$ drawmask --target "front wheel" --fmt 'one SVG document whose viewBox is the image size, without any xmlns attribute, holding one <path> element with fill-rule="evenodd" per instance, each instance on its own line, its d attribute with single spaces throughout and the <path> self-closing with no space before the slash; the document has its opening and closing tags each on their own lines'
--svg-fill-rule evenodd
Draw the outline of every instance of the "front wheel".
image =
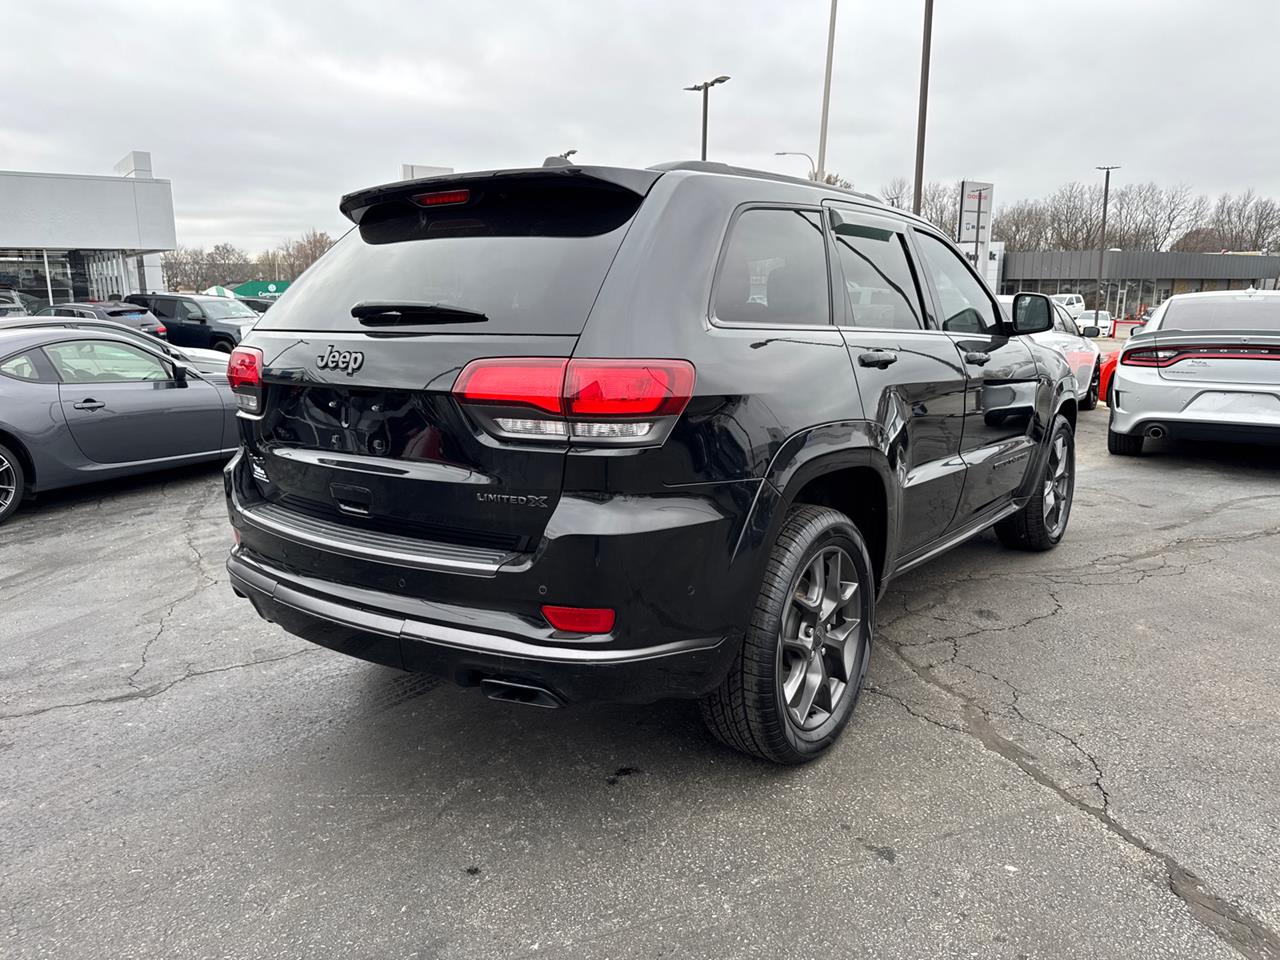
<svg viewBox="0 0 1280 960">
<path fill-rule="evenodd" d="M 1053 548 L 1060 542 L 1067 526 L 1074 492 L 1074 435 L 1071 424 L 1059 413 L 1054 419 L 1048 442 L 1048 451 L 1034 493 L 1022 509 L 996 524 L 995 530 L 1002 543 L 1008 547 L 1032 551 L 1045 551 Z"/>
<path fill-rule="evenodd" d="M 716 737 L 735 749 L 777 763 L 796 764 L 815 759 L 835 742 L 852 715 L 868 665 L 874 620 L 874 581 L 869 555 L 861 534 L 846 515 L 827 507 L 802 505 L 791 508 L 772 550 L 752 619 L 737 659 L 722 684 L 702 701 L 703 718 Z"/>
<path fill-rule="evenodd" d="M 234 347 L 234 342 L 224 339 L 219 339 L 212 342 L 211 348 L 216 351 L 221 353 L 230 354 Z"/>
</svg>

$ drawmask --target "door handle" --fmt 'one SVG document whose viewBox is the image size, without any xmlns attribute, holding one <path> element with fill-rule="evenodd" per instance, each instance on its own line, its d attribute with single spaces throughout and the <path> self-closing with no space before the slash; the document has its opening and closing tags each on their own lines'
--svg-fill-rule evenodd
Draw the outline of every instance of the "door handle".
<svg viewBox="0 0 1280 960">
<path fill-rule="evenodd" d="M 884 350 L 874 350 L 860 353 L 857 360 L 861 366 L 885 369 L 897 361 L 898 357 L 895 352 Z"/>
<path fill-rule="evenodd" d="M 99 401 L 91 398 L 87 398 L 79 402 L 73 404 L 74 408 L 80 410 L 96 410 L 106 406 L 105 402 Z"/>
<path fill-rule="evenodd" d="M 970 364 L 982 366 L 988 363 L 991 358 L 989 354 L 985 352 L 975 351 L 968 351 L 964 356 L 965 361 Z"/>
</svg>

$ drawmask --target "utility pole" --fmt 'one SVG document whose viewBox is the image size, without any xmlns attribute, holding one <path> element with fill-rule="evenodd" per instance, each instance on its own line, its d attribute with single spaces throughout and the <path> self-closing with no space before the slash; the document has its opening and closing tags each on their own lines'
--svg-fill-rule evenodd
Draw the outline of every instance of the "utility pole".
<svg viewBox="0 0 1280 960">
<path fill-rule="evenodd" d="M 918 116 L 913 201 L 912 206 L 913 213 L 920 215 L 922 200 L 925 139 L 933 12 L 933 0 L 925 0 Z"/>
<path fill-rule="evenodd" d="M 1095 301 L 1095 310 L 1103 309 L 1103 270 L 1106 245 L 1106 228 L 1109 194 L 1110 171 L 1121 168 L 1117 165 L 1109 166 L 1098 166 L 1094 169 L 1104 172 L 1104 190 L 1098 254 L 1098 280 L 1097 295 Z"/>
<path fill-rule="evenodd" d="M 828 119 L 832 73 L 833 55 L 837 7 L 837 0 L 831 0 L 829 29 L 820 130 L 820 138 L 815 180 L 823 183 L 825 176 L 825 160 L 828 125 Z"/>
</svg>

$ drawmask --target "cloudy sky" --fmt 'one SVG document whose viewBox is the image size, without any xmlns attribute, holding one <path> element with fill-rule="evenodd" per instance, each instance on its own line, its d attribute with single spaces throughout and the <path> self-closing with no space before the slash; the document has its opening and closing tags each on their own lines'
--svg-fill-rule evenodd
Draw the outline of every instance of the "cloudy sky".
<svg viewBox="0 0 1280 960">
<path fill-rule="evenodd" d="M 345 223 L 335 209 L 342 192 L 396 178 L 403 162 L 477 169 L 539 164 L 545 155 L 576 147 L 581 162 L 640 166 L 698 155 L 700 97 L 680 88 L 725 73 L 733 79 L 712 94 L 709 158 L 803 175 L 806 160 L 772 155 L 778 150 L 817 151 L 828 0 L 225 0 L 42 0 L 7 5 L 1 66 L 0 169 L 106 174 L 129 149 L 151 150 L 156 176 L 172 179 L 180 243 L 198 246 L 230 239 L 254 252 L 311 227 L 339 233 Z M 1251 187 L 1280 197 L 1280 72 L 1275 61 L 1280 5 L 1274 0 L 937 0 L 926 168 L 930 180 L 990 179 L 999 202 L 1046 192 L 1065 180 L 1092 177 L 1095 164 L 1122 163 L 1118 179 L 1189 183 L 1207 193 Z M 872 193 L 893 176 L 912 174 L 923 0 L 840 0 L 827 166 Z"/>
</svg>

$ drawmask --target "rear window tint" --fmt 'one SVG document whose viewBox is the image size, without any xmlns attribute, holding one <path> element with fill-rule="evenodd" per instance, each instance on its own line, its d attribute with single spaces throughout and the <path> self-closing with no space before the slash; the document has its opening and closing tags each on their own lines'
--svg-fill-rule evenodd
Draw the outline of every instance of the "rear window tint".
<svg viewBox="0 0 1280 960">
<path fill-rule="evenodd" d="M 1158 328 L 1166 330 L 1210 330 L 1253 329 L 1271 331 L 1280 330 L 1280 296 L 1240 297 L 1210 297 L 1169 300 Z"/>
<path fill-rule="evenodd" d="M 624 189 L 578 185 L 507 185 L 498 182 L 474 188 L 467 204 L 422 208 L 402 198 L 368 210 L 361 222 L 297 280 L 257 323 L 258 330 L 371 330 L 350 314 L 351 308 L 361 302 L 428 303 L 483 314 L 488 320 L 472 323 L 433 324 L 426 322 L 399 325 L 401 329 L 492 334 L 579 334 L 642 197 Z"/>
<path fill-rule="evenodd" d="M 127 317 L 137 317 L 142 316 L 147 312 L 141 308 L 137 309 L 124 309 L 106 310 L 107 316 L 114 317 L 124 316 Z"/>
</svg>

